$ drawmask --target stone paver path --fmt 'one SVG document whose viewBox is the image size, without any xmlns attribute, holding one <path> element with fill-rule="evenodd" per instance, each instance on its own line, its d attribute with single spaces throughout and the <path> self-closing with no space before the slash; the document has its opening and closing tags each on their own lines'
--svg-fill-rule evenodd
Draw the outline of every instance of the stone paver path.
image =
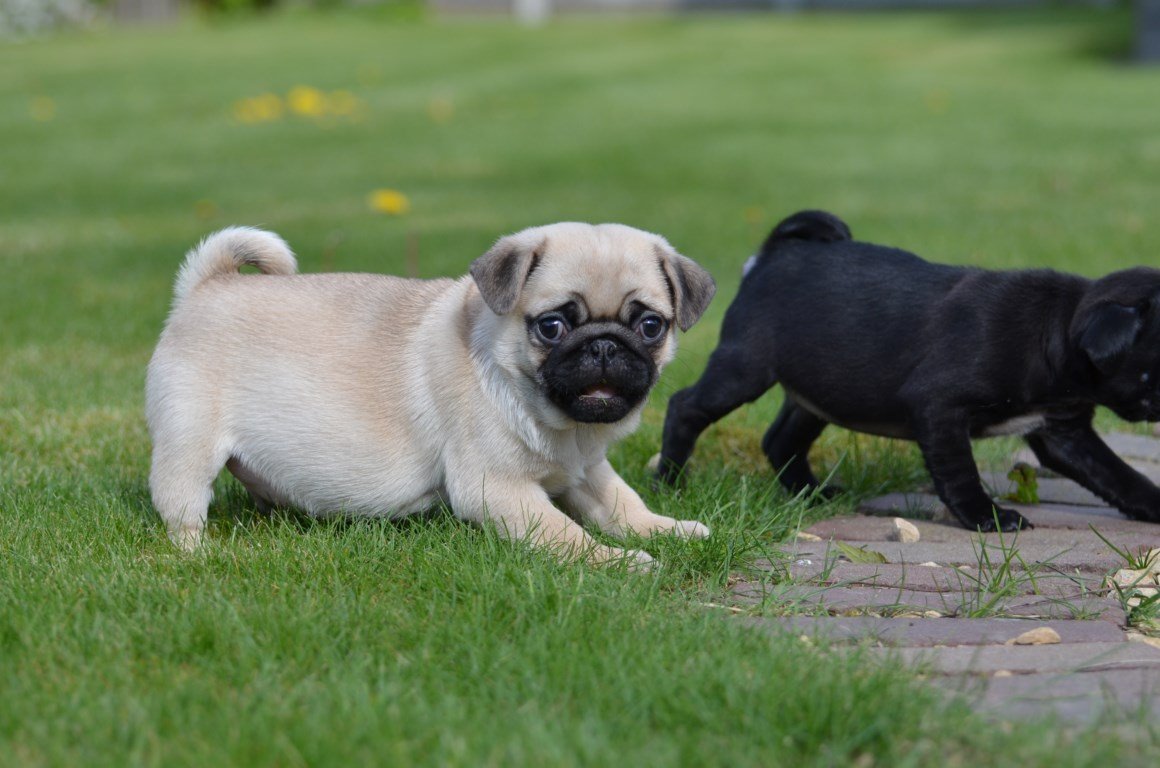
<svg viewBox="0 0 1160 768">
<path fill-rule="evenodd" d="M 1037 527 L 1014 535 L 970 533 L 953 522 L 937 497 L 926 493 L 888 495 L 865 503 L 857 516 L 825 520 L 804 531 L 782 561 L 768 563 L 770 578 L 739 583 L 732 589 L 734 605 L 763 606 L 794 615 L 777 618 L 740 617 L 761 631 L 787 633 L 836 644 L 870 645 L 868 652 L 913 666 L 932 684 L 967 695 L 981 709 L 1000 717 L 1053 713 L 1068 721 L 1085 722 L 1101 716 L 1160 712 L 1160 642 L 1128 626 L 1128 614 L 1117 594 L 1105 585 L 1108 575 L 1128 565 L 1091 528 L 1117 547 L 1133 553 L 1160 548 L 1160 525 L 1131 521 L 1070 480 L 1044 476 L 1040 469 L 1038 505 L 1003 503 L 1023 513 Z M 1114 433 L 1106 438 L 1114 450 L 1148 476 L 1160 481 L 1160 438 Z M 906 518 L 920 531 L 917 543 L 898 542 L 894 517 Z M 983 479 L 998 498 L 1012 492 L 1014 484 L 1002 474 L 989 474 Z M 1016 638 L 1041 627 L 1051 628 L 1046 644 L 1016 644 Z M 854 562 L 868 557 L 850 549 L 880 554 L 886 562 Z M 1034 457 L 1022 453 L 1014 459 L 1034 465 Z"/>
</svg>

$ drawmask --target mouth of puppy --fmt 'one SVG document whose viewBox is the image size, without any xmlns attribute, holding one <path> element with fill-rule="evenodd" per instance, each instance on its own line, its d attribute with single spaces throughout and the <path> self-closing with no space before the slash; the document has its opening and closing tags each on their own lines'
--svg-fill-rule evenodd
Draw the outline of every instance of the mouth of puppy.
<svg viewBox="0 0 1160 768">
<path fill-rule="evenodd" d="M 595 385 L 580 393 L 579 398 L 583 400 L 598 401 L 611 401 L 619 396 L 618 392 L 612 387 L 607 385 Z"/>
<path fill-rule="evenodd" d="M 611 423 L 621 420 L 630 412 L 636 403 L 636 398 L 630 398 L 610 384 L 602 383 L 587 387 L 572 397 L 569 402 L 563 403 L 564 409 L 574 421 L 586 423 Z"/>
<path fill-rule="evenodd" d="M 564 391 L 559 389 L 549 390 L 549 398 L 573 421 L 584 423 L 614 423 L 624 418 L 644 399 L 640 393 L 626 390 L 611 383 L 602 382 Z"/>
</svg>

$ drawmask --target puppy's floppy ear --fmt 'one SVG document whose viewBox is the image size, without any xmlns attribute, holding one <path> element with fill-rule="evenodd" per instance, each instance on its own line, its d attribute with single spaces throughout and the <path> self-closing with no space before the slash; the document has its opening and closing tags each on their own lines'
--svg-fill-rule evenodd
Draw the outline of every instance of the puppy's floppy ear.
<svg viewBox="0 0 1160 768">
<path fill-rule="evenodd" d="M 1088 320 L 1079 337 L 1078 344 L 1098 370 L 1104 371 L 1111 362 L 1131 347 L 1143 325 L 1140 308 L 1133 306 L 1126 306 L 1114 303 L 1104 303 L 1093 308 L 1090 312 Z"/>
<path fill-rule="evenodd" d="M 687 331 L 701 316 L 708 306 L 716 291 L 715 281 L 707 271 L 690 259 L 678 253 L 666 244 L 654 246 L 664 274 L 668 282 L 673 299 L 676 322 L 681 331 Z"/>
<path fill-rule="evenodd" d="M 493 247 L 473 262 L 469 271 L 476 283 L 484 301 L 490 309 L 498 315 L 508 314 L 515 306 L 525 283 L 535 266 L 544 243 L 543 239 L 533 241 L 515 236 L 509 236 L 500 239 Z"/>
</svg>

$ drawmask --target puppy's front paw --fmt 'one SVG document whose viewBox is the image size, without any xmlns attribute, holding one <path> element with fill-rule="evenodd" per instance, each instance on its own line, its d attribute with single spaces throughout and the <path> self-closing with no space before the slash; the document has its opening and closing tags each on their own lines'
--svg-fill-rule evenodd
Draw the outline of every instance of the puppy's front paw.
<svg viewBox="0 0 1160 768">
<path fill-rule="evenodd" d="M 670 529 L 672 533 L 682 538 L 706 538 L 711 535 L 711 530 L 705 525 L 699 522 L 690 520 L 679 520 L 674 522 L 674 526 Z"/>
<path fill-rule="evenodd" d="M 615 565 L 624 564 L 630 572 L 639 573 L 649 572 L 660 566 L 649 553 L 642 550 L 632 550 L 609 547 L 599 547 L 590 554 L 589 561 L 595 565 Z"/>
<path fill-rule="evenodd" d="M 648 553 L 642 550 L 626 550 L 629 571 L 637 573 L 645 573 L 653 571 L 659 568 L 660 564 Z"/>
<path fill-rule="evenodd" d="M 629 524 L 624 525 L 622 530 L 631 531 L 642 536 L 649 537 L 659 534 L 669 534 L 684 538 L 704 538 L 710 535 L 710 528 L 698 522 L 690 520 L 678 520 L 668 517 L 649 513 L 647 517 L 634 520 Z"/>
<path fill-rule="evenodd" d="M 977 523 L 978 530 L 982 532 L 1015 532 L 1021 530 L 1028 530 L 1035 527 L 1032 523 L 1019 513 L 1013 510 L 996 506 L 993 515 Z"/>
</svg>

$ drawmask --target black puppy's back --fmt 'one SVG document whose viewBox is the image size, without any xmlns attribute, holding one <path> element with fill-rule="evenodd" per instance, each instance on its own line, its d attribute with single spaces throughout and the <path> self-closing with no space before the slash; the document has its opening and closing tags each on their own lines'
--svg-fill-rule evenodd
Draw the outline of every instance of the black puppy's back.
<svg viewBox="0 0 1160 768">
<path fill-rule="evenodd" d="M 834 215 L 819 211 L 804 211 L 784 219 L 771 233 L 723 319 L 721 341 L 741 340 L 753 357 L 772 365 L 780 383 L 808 399 L 840 423 L 885 422 L 901 419 L 901 404 L 890 398 L 868 403 L 854 394 L 854 389 L 895 393 L 917 363 L 923 335 L 940 301 L 975 270 L 929 263 L 906 251 L 851 240 L 849 228 Z"/>
</svg>

